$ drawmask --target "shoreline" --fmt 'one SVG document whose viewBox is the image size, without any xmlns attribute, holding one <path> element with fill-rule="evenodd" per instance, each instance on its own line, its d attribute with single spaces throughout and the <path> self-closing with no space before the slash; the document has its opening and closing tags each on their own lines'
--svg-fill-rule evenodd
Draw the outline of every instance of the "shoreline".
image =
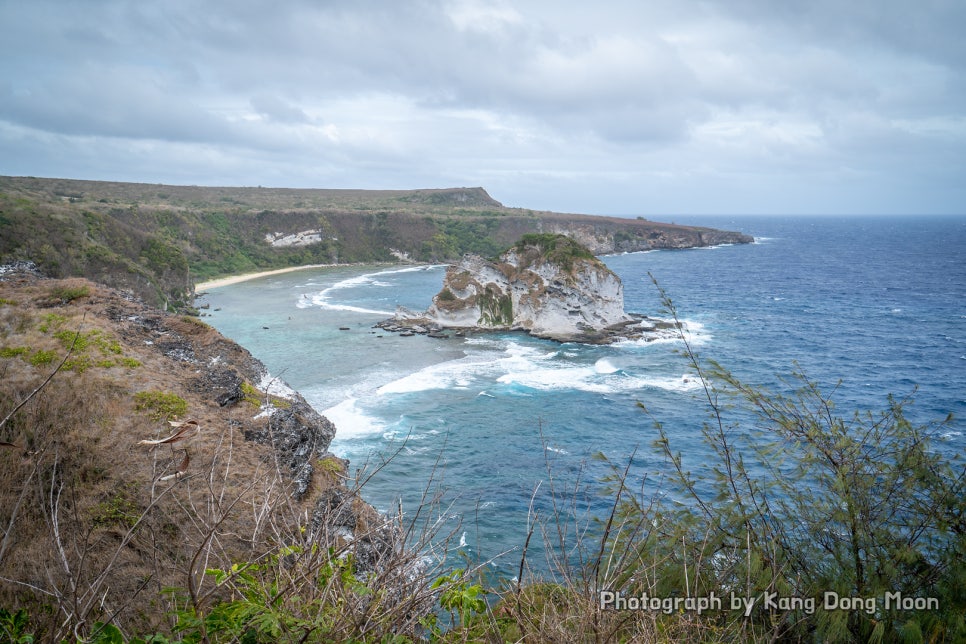
<svg viewBox="0 0 966 644">
<path fill-rule="evenodd" d="M 202 291 L 214 288 L 236 284 L 258 278 L 282 274 L 303 270 L 311 269 L 344 267 L 370 265 L 381 265 L 384 263 L 376 262 L 371 263 L 338 263 L 303 265 L 236 275 L 219 278 L 198 283 L 194 287 L 194 292 L 196 297 L 200 295 Z M 393 263 L 385 263 L 389 266 Z"/>
</svg>

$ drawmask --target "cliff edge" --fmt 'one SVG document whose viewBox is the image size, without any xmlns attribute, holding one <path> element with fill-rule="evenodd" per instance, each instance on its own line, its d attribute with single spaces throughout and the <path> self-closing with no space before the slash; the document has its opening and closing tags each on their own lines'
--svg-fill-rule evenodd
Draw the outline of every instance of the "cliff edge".
<svg viewBox="0 0 966 644">
<path fill-rule="evenodd" d="M 280 547 L 309 552 L 352 553 L 355 573 L 378 570 L 384 557 L 399 550 L 386 520 L 350 489 L 346 462 L 327 452 L 336 427 L 275 378 L 250 353 L 196 318 L 165 313 L 127 293 L 82 279 L 48 280 L 29 262 L 0 266 L 0 517 L 0 606 L 24 606 L 52 641 L 60 641 L 74 627 L 90 629 L 95 622 L 111 620 L 122 628 L 143 632 L 168 628 L 166 588 L 188 588 L 194 597 L 223 598 L 222 588 L 212 580 L 209 569 L 231 570 L 239 562 L 259 562 L 276 555 Z M 47 609 L 52 605 L 70 613 L 66 616 Z"/>
</svg>

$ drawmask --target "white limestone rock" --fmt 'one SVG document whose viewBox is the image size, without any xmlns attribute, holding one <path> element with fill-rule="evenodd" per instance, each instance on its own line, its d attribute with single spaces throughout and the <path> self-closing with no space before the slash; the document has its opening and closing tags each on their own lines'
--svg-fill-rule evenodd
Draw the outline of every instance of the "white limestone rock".
<svg viewBox="0 0 966 644">
<path fill-rule="evenodd" d="M 628 325 L 636 320 L 624 312 L 623 289 L 620 279 L 587 249 L 570 238 L 560 235 L 529 235 L 494 263 L 470 254 L 457 264 L 448 268 L 441 291 L 433 299 L 433 303 L 421 318 L 442 328 L 508 330 L 525 330 L 533 335 L 562 341 L 599 339 L 610 330 Z"/>
</svg>

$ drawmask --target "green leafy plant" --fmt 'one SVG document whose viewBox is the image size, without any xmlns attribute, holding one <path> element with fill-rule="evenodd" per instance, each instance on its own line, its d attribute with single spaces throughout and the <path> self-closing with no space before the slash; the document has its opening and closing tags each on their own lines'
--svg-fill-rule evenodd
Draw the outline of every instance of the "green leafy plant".
<svg viewBox="0 0 966 644">
<path fill-rule="evenodd" d="M 110 498 L 95 506 L 92 516 L 92 523 L 96 526 L 122 525 L 131 528 L 137 523 L 142 513 L 141 509 L 133 498 L 133 491 L 124 486 Z"/>
<path fill-rule="evenodd" d="M 19 347 L 0 347 L 0 358 L 12 358 L 25 355 L 30 353 L 31 349 L 29 346 L 23 346 Z"/>
<path fill-rule="evenodd" d="M 476 615 L 485 612 L 487 608 L 486 593 L 482 585 L 468 583 L 465 569 L 456 569 L 449 574 L 438 577 L 430 587 L 434 589 L 441 589 L 439 596 L 439 604 L 444 610 L 448 611 L 455 622 L 466 627 Z"/>
<path fill-rule="evenodd" d="M 37 350 L 34 354 L 30 356 L 29 361 L 33 366 L 46 366 L 53 362 L 57 356 L 56 352 L 44 350 Z"/>
<path fill-rule="evenodd" d="M 0 641 L 9 642 L 12 644 L 31 644 L 35 641 L 34 636 L 31 632 L 28 610 L 22 608 L 13 613 L 5 608 L 0 608 Z"/>
<path fill-rule="evenodd" d="M 283 641 L 327 641 L 336 634 L 328 635 L 341 618 L 342 602 L 367 596 L 371 593 L 369 587 L 355 577 L 352 554 L 339 556 L 332 550 L 324 551 L 317 547 L 285 546 L 260 562 L 235 563 L 228 568 L 207 568 L 205 574 L 213 579 L 217 589 L 230 590 L 231 599 L 220 601 L 202 610 L 192 606 L 178 611 L 175 631 L 187 642 L 214 641 L 274 642 Z M 293 594 L 293 579 L 302 591 Z"/>
<path fill-rule="evenodd" d="M 39 326 L 39 330 L 44 333 L 48 333 L 52 329 L 60 328 L 63 324 L 67 322 L 68 318 L 62 315 L 51 313 L 44 315 L 44 316 L 40 325 Z"/>
</svg>

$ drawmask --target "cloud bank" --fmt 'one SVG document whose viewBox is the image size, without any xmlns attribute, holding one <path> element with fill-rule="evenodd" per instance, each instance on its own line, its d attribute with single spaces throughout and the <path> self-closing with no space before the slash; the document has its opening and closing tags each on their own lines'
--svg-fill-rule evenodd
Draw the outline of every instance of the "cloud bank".
<svg viewBox="0 0 966 644">
<path fill-rule="evenodd" d="M 613 214 L 740 213 L 966 213 L 966 74 L 966 4 L 956 0 L 777 3 L 764 0 L 665 0 L 587 3 L 418 0 L 414 2 L 210 1 L 169 0 L 163 3 L 105 0 L 87 3 L 37 0 L 0 4 L 0 174 L 211 185 L 388 188 L 482 185 L 508 206 Z"/>
</svg>

